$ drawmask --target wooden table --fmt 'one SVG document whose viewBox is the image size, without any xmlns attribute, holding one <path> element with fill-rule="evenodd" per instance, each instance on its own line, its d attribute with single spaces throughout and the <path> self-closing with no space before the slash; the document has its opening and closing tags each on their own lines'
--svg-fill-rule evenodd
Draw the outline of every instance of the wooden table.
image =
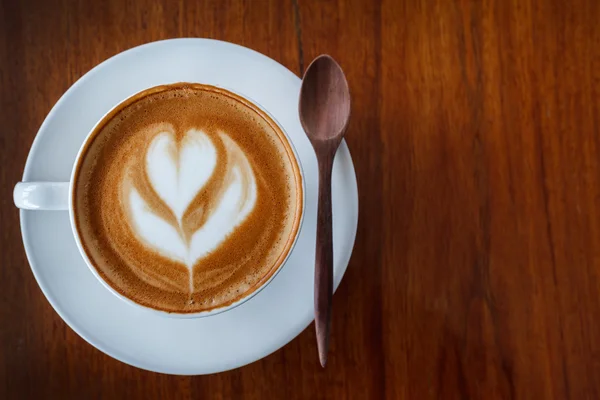
<svg viewBox="0 0 600 400">
<path fill-rule="evenodd" d="M 0 399 L 72 398 L 289 399 L 418 399 L 443 398 L 600 399 L 600 0 L 405 0 L 275 1 L 113 0 L 104 1 L 0 0 Z M 65 325 L 42 295 L 26 261 L 10 191 L 20 178 L 30 145 L 47 112 L 71 84 L 96 64 L 130 47 L 155 40 L 182 36 L 215 38 L 238 43 L 264 53 L 300 75 L 310 60 L 322 52 L 332 54 L 346 70 L 353 97 L 353 119 L 347 138 L 355 162 L 360 192 L 360 220 L 355 249 L 346 275 L 334 298 L 333 332 L 329 366 L 323 371 L 318 362 L 313 326 L 272 356 L 240 369 L 212 376 L 179 377 L 154 374 L 125 365 L 94 349 Z"/>
</svg>

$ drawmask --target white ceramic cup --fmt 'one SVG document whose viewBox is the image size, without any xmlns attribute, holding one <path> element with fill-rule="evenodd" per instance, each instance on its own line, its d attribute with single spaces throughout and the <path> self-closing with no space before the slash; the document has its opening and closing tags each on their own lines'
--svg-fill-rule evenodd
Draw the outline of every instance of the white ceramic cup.
<svg viewBox="0 0 600 400">
<path fill-rule="evenodd" d="M 301 214 L 299 225 L 292 243 L 284 259 L 273 274 L 259 287 L 244 297 L 229 305 L 195 313 L 180 313 L 163 311 L 144 306 L 119 293 L 102 278 L 85 252 L 75 223 L 74 206 L 75 192 L 74 177 L 81 164 L 80 159 L 84 152 L 87 142 L 93 137 L 98 125 L 104 122 L 105 118 L 127 101 L 153 88 L 147 88 L 129 97 L 113 107 L 97 122 L 88 134 L 79 150 L 73 165 L 69 182 L 20 182 L 16 184 L 13 193 L 13 199 L 16 206 L 21 209 L 26 210 L 55 211 L 69 211 L 71 228 L 80 254 L 93 274 L 111 293 L 130 304 L 157 314 L 179 318 L 187 318 L 204 317 L 224 312 L 240 305 L 254 296 L 267 286 L 284 266 L 295 245 L 301 230 L 305 208 L 305 187 L 303 170 L 297 153 L 291 140 L 283 128 L 268 111 L 254 101 L 245 96 L 228 89 L 227 90 L 245 99 L 259 108 L 272 119 L 283 133 L 293 153 L 300 176 L 302 195 Z"/>
</svg>

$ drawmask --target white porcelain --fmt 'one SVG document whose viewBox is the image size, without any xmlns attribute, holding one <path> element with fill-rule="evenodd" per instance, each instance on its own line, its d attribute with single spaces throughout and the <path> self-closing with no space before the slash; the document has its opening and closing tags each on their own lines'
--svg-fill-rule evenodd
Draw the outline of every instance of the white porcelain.
<svg viewBox="0 0 600 400">
<path fill-rule="evenodd" d="M 140 91 L 153 86 L 184 81 L 205 83 L 226 88 L 254 100 L 270 113 L 284 128 L 295 148 L 303 169 L 305 181 L 305 200 L 304 221 L 295 247 L 277 276 L 261 292 L 240 306 L 207 318 L 181 319 L 168 318 L 122 302 L 95 278 L 79 254 L 66 212 L 20 210 L 21 226 L 26 253 L 35 277 L 52 306 L 71 328 L 91 344 L 112 357 L 140 368 L 170 374 L 208 374 L 239 367 L 262 358 L 283 346 L 306 328 L 313 318 L 313 284 L 316 218 L 317 174 L 316 157 L 300 125 L 297 109 L 300 79 L 278 63 L 254 51 L 228 43 L 203 39 L 178 39 L 152 43 L 129 50 L 106 61 L 89 72 L 71 87 L 56 104 L 42 125 L 30 151 L 23 178 L 23 182 L 64 182 L 68 180 L 80 146 L 96 122 L 116 104 Z M 347 145 L 343 143 L 336 157 L 333 170 L 334 286 L 338 286 L 347 266 L 353 248 L 358 216 L 358 199 L 355 172 Z M 18 186 L 14 194 L 26 199 Z M 36 189 L 31 189 L 29 196 L 36 196 Z M 35 197 L 30 197 L 30 204 L 34 204 Z"/>
<path fill-rule="evenodd" d="M 68 198 L 71 187 L 70 182 L 20 182 L 15 185 L 13 193 L 13 201 L 18 208 L 29 210 L 62 211 L 69 210 Z"/>
</svg>

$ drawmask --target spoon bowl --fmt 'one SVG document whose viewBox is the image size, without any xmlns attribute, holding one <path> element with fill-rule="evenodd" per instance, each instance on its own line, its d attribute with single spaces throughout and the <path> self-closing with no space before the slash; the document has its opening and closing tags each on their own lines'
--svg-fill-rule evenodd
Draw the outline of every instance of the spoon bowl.
<svg viewBox="0 0 600 400">
<path fill-rule="evenodd" d="M 348 84 L 341 68 L 335 60 L 328 55 L 321 55 L 310 64 L 304 76 L 300 93 L 299 112 L 302 125 L 311 142 L 335 139 L 341 140 L 349 122 L 350 112 L 350 94 Z"/>
</svg>

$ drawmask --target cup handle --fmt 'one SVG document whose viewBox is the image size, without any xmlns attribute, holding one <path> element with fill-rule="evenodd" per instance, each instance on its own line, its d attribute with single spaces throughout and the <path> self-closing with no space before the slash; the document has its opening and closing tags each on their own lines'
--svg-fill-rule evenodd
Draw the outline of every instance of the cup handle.
<svg viewBox="0 0 600 400">
<path fill-rule="evenodd" d="M 15 185 L 13 193 L 14 203 L 18 208 L 28 210 L 68 210 L 69 206 L 69 182 L 20 182 Z"/>
</svg>

